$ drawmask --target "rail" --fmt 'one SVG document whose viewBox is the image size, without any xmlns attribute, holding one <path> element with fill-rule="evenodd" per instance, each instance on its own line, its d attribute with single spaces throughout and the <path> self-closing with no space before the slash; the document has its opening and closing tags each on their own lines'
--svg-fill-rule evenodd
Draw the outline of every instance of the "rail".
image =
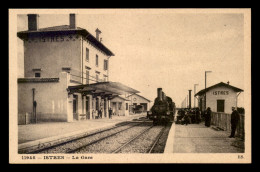
<svg viewBox="0 0 260 172">
<path fill-rule="evenodd" d="M 110 153 L 117 153 L 122 149 L 138 138 L 153 127 L 152 125 L 151 127 L 149 127 L 144 130 L 139 134 L 134 137 L 121 146 L 115 150 Z"/>
</svg>

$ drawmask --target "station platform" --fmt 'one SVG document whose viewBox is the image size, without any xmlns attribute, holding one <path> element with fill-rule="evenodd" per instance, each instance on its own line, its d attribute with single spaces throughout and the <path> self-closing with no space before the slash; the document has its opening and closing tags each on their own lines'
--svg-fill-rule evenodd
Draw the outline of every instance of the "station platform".
<svg viewBox="0 0 260 172">
<path fill-rule="evenodd" d="M 70 122 L 49 122 L 34 124 L 22 125 L 18 125 L 18 148 L 24 148 L 36 145 L 40 143 L 48 142 L 62 138 L 68 137 L 76 135 L 83 133 L 89 133 L 101 130 L 115 126 L 115 125 L 120 123 L 134 120 L 142 117 L 146 117 L 146 113 L 140 113 L 142 114 L 137 114 L 126 116 L 113 116 L 112 119 L 105 118 L 101 119 L 89 120 Z"/>
<path fill-rule="evenodd" d="M 206 127 L 203 122 L 199 124 L 191 124 L 185 125 L 177 124 L 173 123 L 169 133 L 164 153 L 244 153 L 244 141 L 239 138 L 229 138 L 230 132 L 224 131 L 218 131 L 214 129 L 214 126 Z"/>
</svg>

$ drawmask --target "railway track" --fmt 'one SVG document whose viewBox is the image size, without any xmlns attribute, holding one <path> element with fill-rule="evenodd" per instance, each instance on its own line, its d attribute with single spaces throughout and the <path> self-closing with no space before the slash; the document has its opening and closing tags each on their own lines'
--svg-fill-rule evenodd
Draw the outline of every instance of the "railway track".
<svg viewBox="0 0 260 172">
<path fill-rule="evenodd" d="M 154 148 L 155 148 L 159 141 L 159 140 L 164 133 L 166 129 L 167 126 L 151 126 L 142 132 L 138 135 L 134 137 L 124 144 L 115 150 L 110 153 L 153 153 Z"/>
<path fill-rule="evenodd" d="M 75 149 L 72 149 L 66 152 L 67 153 L 77 153 L 78 151 L 81 152 L 83 152 L 80 150 L 84 149 L 89 148 L 87 147 L 92 146 L 96 144 L 106 140 L 107 139 L 113 138 L 112 137 L 122 133 L 126 131 L 128 131 L 134 128 L 135 127 L 137 127 L 142 125 L 145 123 L 140 123 L 142 124 L 134 125 L 132 126 L 127 128 L 114 133 L 106 136 L 99 139 L 83 145 Z"/>
<path fill-rule="evenodd" d="M 162 153 L 164 149 L 164 148 L 165 147 L 161 148 L 160 152 L 154 150 L 156 147 L 158 150 L 158 144 L 163 134 L 168 135 L 165 131 L 168 126 L 153 126 L 151 120 L 149 124 L 149 125 L 140 126 L 136 126 L 130 130 L 110 136 L 104 139 L 98 141 L 94 144 L 90 144 L 75 151 L 70 152 L 73 153 Z M 166 144 L 166 139 L 165 142 Z"/>
<path fill-rule="evenodd" d="M 122 132 L 125 130 L 129 129 L 137 125 L 141 125 L 146 120 L 142 119 L 144 120 L 136 120 L 132 122 L 127 122 L 120 125 L 114 127 L 89 134 L 83 134 L 79 136 L 75 136 L 71 138 L 65 138 L 61 141 L 57 141 L 57 144 L 46 143 L 44 144 L 47 145 L 42 148 L 27 148 L 27 150 L 23 149 L 19 150 L 19 153 L 33 154 L 48 153 L 68 153 L 73 152 L 74 149 L 78 149 L 78 145 L 82 146 L 85 142 L 93 142 L 93 143 L 107 135 Z"/>
<path fill-rule="evenodd" d="M 162 136 L 167 138 L 168 134 L 166 131 L 167 126 L 154 126 L 150 120 L 145 119 L 130 122 L 125 124 L 101 131 L 84 136 L 76 138 L 54 145 L 41 149 L 34 151 L 26 152 L 32 154 L 44 154 L 53 153 L 51 154 L 60 153 L 76 153 L 80 154 L 87 153 L 162 153 L 165 146 L 158 146 Z"/>
<path fill-rule="evenodd" d="M 150 121 L 146 121 L 148 122 L 143 122 L 143 123 L 139 125 L 135 125 L 135 126 L 121 132 L 116 133 L 112 135 L 109 135 L 104 138 L 97 140 L 97 141 L 81 147 L 78 149 L 70 151 L 70 153 L 111 153 L 111 152 L 127 142 L 141 133 L 144 133 L 145 130 L 147 130 L 152 127 L 152 122 Z"/>
</svg>

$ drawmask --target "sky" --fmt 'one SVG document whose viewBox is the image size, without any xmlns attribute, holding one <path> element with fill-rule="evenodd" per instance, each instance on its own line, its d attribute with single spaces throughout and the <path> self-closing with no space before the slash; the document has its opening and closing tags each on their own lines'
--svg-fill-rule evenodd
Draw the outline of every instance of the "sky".
<svg viewBox="0 0 260 172">
<path fill-rule="evenodd" d="M 213 71 L 207 74 L 207 87 L 222 82 L 228 82 L 232 85 L 239 88 L 244 89 L 244 14 L 234 13 L 176 13 L 170 10 L 163 12 L 159 10 L 147 10 L 143 11 L 133 10 L 113 10 L 108 12 L 104 10 L 86 10 L 85 14 L 77 14 L 77 26 L 84 28 L 94 35 L 96 27 L 101 30 L 102 43 L 112 51 L 115 55 L 110 58 L 109 75 L 109 81 L 120 82 L 139 91 L 141 95 L 153 101 L 157 94 L 157 88 L 161 87 L 167 96 L 171 97 L 178 107 L 188 94 L 188 90 L 191 89 L 194 96 L 194 84 L 199 84 L 196 88 L 196 93 L 205 87 L 205 71 Z M 69 24 L 69 13 L 67 14 L 40 14 L 39 23 L 39 28 Z M 23 75 L 23 48 L 22 41 L 18 39 L 18 56 L 19 76 Z M 27 15 L 18 15 L 18 31 L 27 30 Z M 243 106 L 243 93 L 239 95 L 238 106 Z M 193 105 L 193 96 L 192 97 L 192 107 Z"/>
</svg>

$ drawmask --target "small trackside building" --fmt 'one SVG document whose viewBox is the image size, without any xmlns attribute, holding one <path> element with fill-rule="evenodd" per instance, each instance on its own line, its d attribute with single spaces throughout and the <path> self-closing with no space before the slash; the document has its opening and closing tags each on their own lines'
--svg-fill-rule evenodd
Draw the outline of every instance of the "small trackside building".
<svg viewBox="0 0 260 172">
<path fill-rule="evenodd" d="M 138 94 L 134 93 L 134 94 L 127 96 L 128 97 L 126 98 L 130 100 L 129 104 L 130 102 L 130 107 L 136 108 L 135 107 L 138 105 L 142 105 L 143 107 L 143 111 L 149 111 L 150 107 L 150 102 L 152 102 L 148 99 Z M 131 113 L 131 110 L 130 111 Z"/>
<path fill-rule="evenodd" d="M 232 112 L 231 108 L 233 107 L 237 107 L 237 99 L 240 93 L 244 91 L 241 89 L 222 82 L 221 82 L 217 84 L 202 90 L 201 90 L 197 93 L 195 95 L 198 99 L 199 106 L 200 110 L 204 111 L 205 109 L 205 93 L 206 95 L 206 107 L 210 107 L 213 112 L 219 112 L 230 113 Z"/>
</svg>

